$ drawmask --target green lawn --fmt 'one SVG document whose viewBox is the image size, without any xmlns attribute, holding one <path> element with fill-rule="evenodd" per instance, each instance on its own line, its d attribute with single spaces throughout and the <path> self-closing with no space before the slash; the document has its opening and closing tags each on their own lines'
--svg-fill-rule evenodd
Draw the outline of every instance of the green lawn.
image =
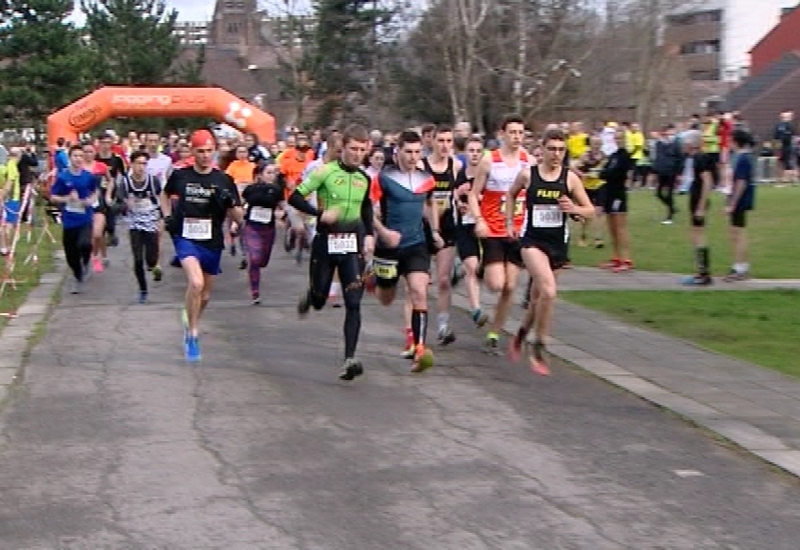
<svg viewBox="0 0 800 550">
<path fill-rule="evenodd" d="M 800 278 L 800 187 L 782 187 L 760 186 L 756 192 L 756 209 L 748 214 L 751 271 L 755 278 Z M 679 211 L 672 226 L 660 225 L 666 211 L 652 191 L 638 190 L 629 193 L 629 220 L 633 259 L 638 269 L 650 271 L 693 273 L 693 257 L 687 213 L 688 201 L 687 196 L 676 196 L 676 205 Z M 732 259 L 727 236 L 727 218 L 724 213 L 724 196 L 714 192 L 708 227 L 712 270 L 716 276 L 728 273 Z M 608 242 L 605 249 L 583 248 L 577 247 L 579 228 L 573 224 L 573 237 L 569 253 L 574 264 L 596 266 L 611 257 Z"/>
<path fill-rule="evenodd" d="M 52 272 L 54 264 L 54 251 L 61 249 L 61 227 L 56 225 L 51 222 L 49 225 L 50 231 L 55 239 L 55 244 L 46 237 L 40 242 L 38 249 L 38 262 L 31 261 L 25 266 L 25 262 L 34 246 L 41 232 L 41 227 L 34 228 L 29 242 L 27 238 L 27 225 L 23 225 L 21 236 L 16 249 L 13 276 L 16 281 L 16 290 L 8 283 L 0 299 L 0 313 L 6 314 L 15 312 L 23 303 L 29 291 L 38 285 L 40 274 Z M 8 258 L 0 258 L 0 283 L 6 275 L 6 269 Z M 5 314 L 0 319 L 0 329 L 5 326 L 9 319 Z"/>
<path fill-rule="evenodd" d="M 709 349 L 791 375 L 800 376 L 800 357 L 798 353 L 798 336 L 800 332 L 800 291 L 790 290 L 758 291 L 622 291 L 614 292 L 592 291 L 572 291 L 559 294 L 565 300 L 613 315 L 624 322 L 660 331 L 673 336 L 692 341 Z"/>
</svg>

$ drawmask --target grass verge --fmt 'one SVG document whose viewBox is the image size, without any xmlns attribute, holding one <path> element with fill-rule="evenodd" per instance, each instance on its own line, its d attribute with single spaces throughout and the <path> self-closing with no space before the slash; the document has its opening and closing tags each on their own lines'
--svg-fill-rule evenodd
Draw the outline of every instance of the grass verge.
<svg viewBox="0 0 800 550">
<path fill-rule="evenodd" d="M 627 323 L 655 330 L 696 343 L 706 348 L 793 376 L 800 376 L 800 360 L 797 353 L 797 339 L 800 332 L 800 290 L 759 290 L 755 291 L 727 292 L 701 291 L 692 292 L 676 291 L 620 291 L 616 292 L 590 291 L 570 291 L 559 294 L 565 300 L 612 315 Z"/>
<path fill-rule="evenodd" d="M 797 236 L 800 232 L 800 217 L 796 206 L 800 203 L 800 187 L 759 186 L 756 192 L 756 209 L 748 214 L 747 228 L 753 277 L 762 278 L 800 278 L 800 254 L 794 254 Z M 629 193 L 629 221 L 633 260 L 640 270 L 677 273 L 692 273 L 694 269 L 688 213 L 688 197 L 675 196 L 678 213 L 672 226 L 660 224 L 665 215 L 665 207 L 658 202 L 652 190 L 638 190 Z M 727 219 L 723 211 L 725 200 L 723 194 L 713 193 L 708 226 L 712 270 L 715 275 L 726 275 L 732 262 L 728 233 Z M 582 248 L 577 245 L 581 232 L 581 227 L 573 223 L 570 256 L 575 265 L 596 266 L 612 256 L 608 241 L 604 249 Z M 593 239 L 593 231 L 588 231 L 588 237 Z"/>
</svg>

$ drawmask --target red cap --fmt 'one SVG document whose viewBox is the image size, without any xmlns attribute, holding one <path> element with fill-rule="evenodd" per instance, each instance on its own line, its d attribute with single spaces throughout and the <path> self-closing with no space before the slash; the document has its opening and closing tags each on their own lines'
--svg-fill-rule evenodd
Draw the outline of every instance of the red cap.
<svg viewBox="0 0 800 550">
<path fill-rule="evenodd" d="M 190 141 L 192 148 L 211 147 L 215 147 L 215 140 L 213 134 L 208 130 L 203 129 L 201 130 L 197 130 L 192 133 Z"/>
</svg>

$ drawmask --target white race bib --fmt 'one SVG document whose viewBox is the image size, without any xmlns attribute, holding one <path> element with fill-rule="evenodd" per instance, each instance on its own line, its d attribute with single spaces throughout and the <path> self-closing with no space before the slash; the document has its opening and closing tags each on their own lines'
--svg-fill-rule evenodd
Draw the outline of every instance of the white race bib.
<svg viewBox="0 0 800 550">
<path fill-rule="evenodd" d="M 438 212 L 441 213 L 449 209 L 451 205 L 450 206 L 451 191 L 433 191 L 433 198 L 436 203 Z"/>
<path fill-rule="evenodd" d="M 256 206 L 252 206 L 250 210 L 249 219 L 254 222 L 260 223 L 267 224 L 271 223 L 273 216 L 273 212 L 271 208 L 268 208 Z"/>
<path fill-rule="evenodd" d="M 95 200 L 92 204 L 91 206 L 94 210 L 94 208 L 98 208 L 100 205 L 99 200 Z"/>
<path fill-rule="evenodd" d="M 462 225 L 474 225 L 476 222 L 476 218 L 470 214 L 464 214 L 462 217 Z"/>
<path fill-rule="evenodd" d="M 194 240 L 210 240 L 212 237 L 212 223 L 210 219 L 205 219 L 185 218 L 183 221 L 183 231 L 182 236 L 187 239 Z"/>
<path fill-rule="evenodd" d="M 149 198 L 134 198 L 132 208 L 133 212 L 142 213 L 151 211 L 154 207 L 154 206 Z"/>
<path fill-rule="evenodd" d="M 553 228 L 560 227 L 564 224 L 562 212 L 559 205 L 534 205 L 532 213 L 532 226 L 539 228 Z"/>
<path fill-rule="evenodd" d="M 79 214 L 86 214 L 86 207 L 80 200 L 76 201 L 70 200 L 66 203 L 65 208 L 66 212 L 74 213 Z"/>
<path fill-rule="evenodd" d="M 328 254 L 341 254 L 354 253 L 358 252 L 357 237 L 355 233 L 347 233 L 343 234 L 330 234 L 328 237 Z"/>
</svg>

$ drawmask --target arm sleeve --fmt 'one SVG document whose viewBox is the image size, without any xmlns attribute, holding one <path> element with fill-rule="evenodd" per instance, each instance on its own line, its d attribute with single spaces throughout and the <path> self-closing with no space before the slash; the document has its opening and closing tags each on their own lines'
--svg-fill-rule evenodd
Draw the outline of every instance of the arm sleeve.
<svg viewBox="0 0 800 550">
<path fill-rule="evenodd" d="M 56 177 L 56 178 L 50 189 L 50 195 L 61 196 L 66 195 L 66 191 L 64 182 L 60 175 Z"/>
<path fill-rule="evenodd" d="M 297 187 L 290 196 L 288 201 L 289 205 L 301 212 L 313 216 L 317 216 L 321 213 L 308 202 Z"/>
<path fill-rule="evenodd" d="M 328 174 L 328 171 L 325 165 L 323 165 L 311 173 L 295 190 L 303 197 L 305 197 L 319 189 L 325 180 Z"/>
<path fill-rule="evenodd" d="M 369 194 L 365 194 L 361 206 L 361 218 L 365 227 L 366 235 L 374 235 L 374 225 L 373 206 L 371 198 Z"/>
<path fill-rule="evenodd" d="M 163 192 L 168 195 L 172 195 L 176 189 L 176 182 L 177 176 L 175 171 L 168 179 L 166 184 L 164 187 Z"/>
</svg>

